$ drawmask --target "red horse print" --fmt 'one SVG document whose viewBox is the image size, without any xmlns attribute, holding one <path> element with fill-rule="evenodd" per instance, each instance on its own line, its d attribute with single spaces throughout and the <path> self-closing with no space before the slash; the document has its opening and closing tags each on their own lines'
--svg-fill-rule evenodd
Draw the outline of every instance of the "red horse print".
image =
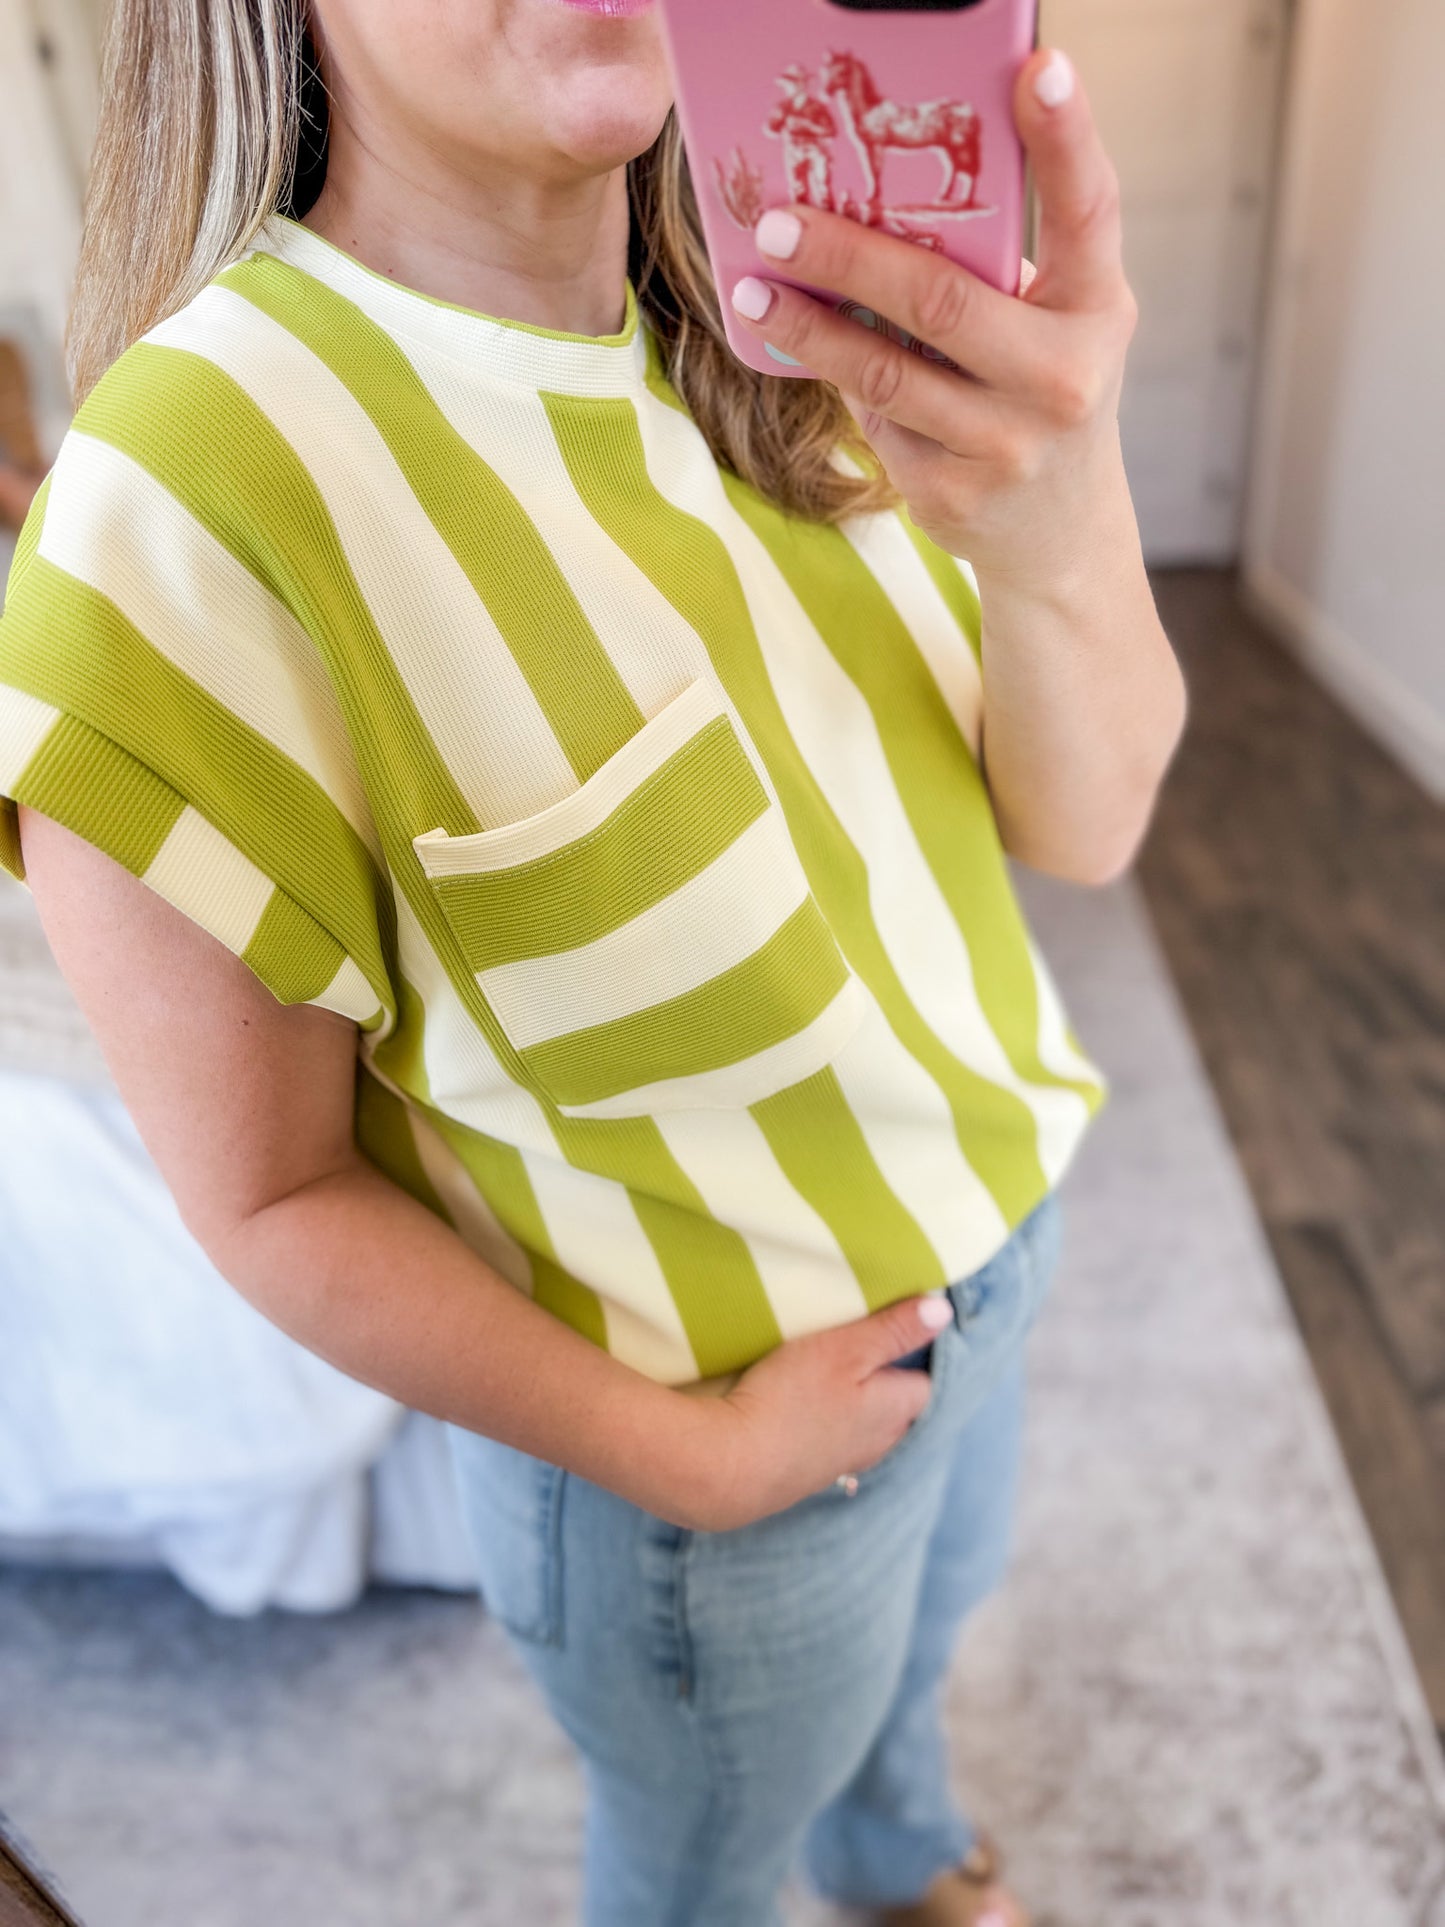
<svg viewBox="0 0 1445 1927">
<path fill-rule="evenodd" d="M 829 52 L 823 72 L 823 92 L 835 101 L 847 132 L 857 152 L 864 176 L 864 217 L 869 225 L 883 225 L 882 162 L 887 151 L 937 151 L 945 170 L 937 200 L 910 208 L 894 208 L 895 215 L 938 216 L 990 212 L 977 204 L 977 188 L 981 159 L 981 136 L 979 116 L 973 106 L 947 98 L 911 106 L 883 98 L 862 59 L 851 53 Z"/>
</svg>

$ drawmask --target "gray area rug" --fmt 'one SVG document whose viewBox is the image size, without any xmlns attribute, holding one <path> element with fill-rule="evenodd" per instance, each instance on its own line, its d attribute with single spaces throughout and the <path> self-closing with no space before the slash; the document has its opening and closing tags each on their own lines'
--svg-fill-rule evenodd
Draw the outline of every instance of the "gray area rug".
<svg viewBox="0 0 1445 1927">
<path fill-rule="evenodd" d="M 1445 1927 L 1445 1802 L 1438 1756 L 1389 1604 L 1238 1171 L 1133 892 L 1062 892 L 1030 885 L 1028 898 L 1082 1034 L 1110 1071 L 1115 1096 L 1069 1184 L 1066 1266 L 1035 1342 L 1032 1428 L 1019 1552 L 1011 1580 L 964 1637 L 949 1697 L 960 1790 L 1001 1839 L 1043 1927 Z M 218 1620 L 164 1577 L 0 1573 L 0 1801 L 59 1875 L 90 1927 L 411 1927 L 548 1927 L 575 1919 L 582 1793 L 574 1762 L 495 1627 L 466 1599 L 382 1592 L 338 1619 Z M 792 1927 L 823 1927 L 841 1917 L 798 1893 L 788 1909 Z"/>
</svg>

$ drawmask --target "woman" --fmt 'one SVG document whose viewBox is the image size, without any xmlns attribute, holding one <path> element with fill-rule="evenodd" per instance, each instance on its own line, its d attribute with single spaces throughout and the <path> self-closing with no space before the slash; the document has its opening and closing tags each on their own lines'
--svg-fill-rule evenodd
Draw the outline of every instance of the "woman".
<svg viewBox="0 0 1445 1927">
<path fill-rule="evenodd" d="M 730 295 L 755 328 L 828 378 L 807 384 L 751 375 L 726 350 L 673 124 L 657 19 L 644 0 L 317 0 L 304 39 L 290 0 L 118 0 L 70 346 L 80 410 L 20 540 L 0 642 L 0 849 L 29 879 L 55 950 L 189 1226 L 224 1274 L 282 1327 L 350 1373 L 450 1422 L 485 1595 L 581 1752 L 589 1787 L 584 1902 L 589 1923 L 764 1923 L 796 1854 L 820 1890 L 898 1920 L 1016 1924 L 1024 1915 L 949 1789 L 937 1706 L 953 1632 L 999 1569 L 1017 1451 L 1020 1349 L 1053 1264 L 1055 1187 L 1100 1097 L 1010 895 L 1002 854 L 1089 884 L 1126 867 L 1182 724 L 1182 685 L 1144 576 L 1114 418 L 1133 305 L 1121 269 L 1115 183 L 1066 60 L 1041 53 L 1020 74 L 1016 110 L 1041 194 L 1040 272 L 1022 301 L 996 294 L 939 257 L 813 211 L 759 226 L 759 271 Z M 799 278 L 855 296 L 944 351 L 968 376 L 906 354 L 767 279 L 779 256 Z M 297 150 L 297 86 L 316 105 L 330 104 Z"/>
</svg>

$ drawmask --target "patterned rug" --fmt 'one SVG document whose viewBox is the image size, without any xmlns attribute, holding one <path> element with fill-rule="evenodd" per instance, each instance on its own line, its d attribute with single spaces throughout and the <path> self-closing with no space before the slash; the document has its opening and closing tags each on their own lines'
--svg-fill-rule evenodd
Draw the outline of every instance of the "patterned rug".
<svg viewBox="0 0 1445 1927">
<path fill-rule="evenodd" d="M 1044 1927 L 1445 1927 L 1445 1802 L 1438 1754 L 1380 1577 L 1234 1160 L 1134 893 L 1029 888 L 1036 923 L 1084 1038 L 1110 1071 L 1115 1096 L 1067 1188 L 1066 1265 L 1035 1341 L 1032 1428 L 1020 1544 L 1011 1580 L 964 1638 L 949 1697 L 960 1790 L 1001 1840 Z M 581 1796 L 575 1764 L 496 1630 L 467 1599 L 387 1591 L 343 1618 L 222 1620 L 154 1573 L 69 1575 L 0 1572 L 0 1803 L 22 1826 L 93 1927 L 394 1926 L 545 1927 L 575 1920 Z M 45 976 L 0 900 L 3 1049 L 26 1050 L 26 1010 L 43 1044 Z M 797 1893 L 789 1927 L 824 1927 L 840 1916 Z"/>
</svg>

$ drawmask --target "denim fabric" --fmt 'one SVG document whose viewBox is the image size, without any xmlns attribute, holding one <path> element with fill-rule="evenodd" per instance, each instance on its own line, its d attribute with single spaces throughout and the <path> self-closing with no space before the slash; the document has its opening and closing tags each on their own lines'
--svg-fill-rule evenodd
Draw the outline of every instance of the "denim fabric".
<svg viewBox="0 0 1445 1927">
<path fill-rule="evenodd" d="M 914 1899 L 973 1843 L 973 1828 L 950 1794 L 940 1692 L 962 1619 L 1001 1577 L 1010 1538 L 1023 1410 L 1022 1346 L 1052 1280 L 1059 1240 L 1058 1203 L 1048 1198 L 983 1269 L 948 1288 L 955 1319 L 926 1349 L 931 1392 L 925 1410 L 884 1458 L 861 1473 L 855 1497 L 833 1484 L 782 1512 L 728 1533 L 690 1530 L 659 1519 L 585 1479 L 495 1441 L 452 1428 L 455 1461 L 484 1596 L 580 1754 L 588 1790 L 583 1873 L 585 1927 L 776 1927 L 779 1892 L 795 1864 L 817 1892 L 866 1908 Z"/>
</svg>

